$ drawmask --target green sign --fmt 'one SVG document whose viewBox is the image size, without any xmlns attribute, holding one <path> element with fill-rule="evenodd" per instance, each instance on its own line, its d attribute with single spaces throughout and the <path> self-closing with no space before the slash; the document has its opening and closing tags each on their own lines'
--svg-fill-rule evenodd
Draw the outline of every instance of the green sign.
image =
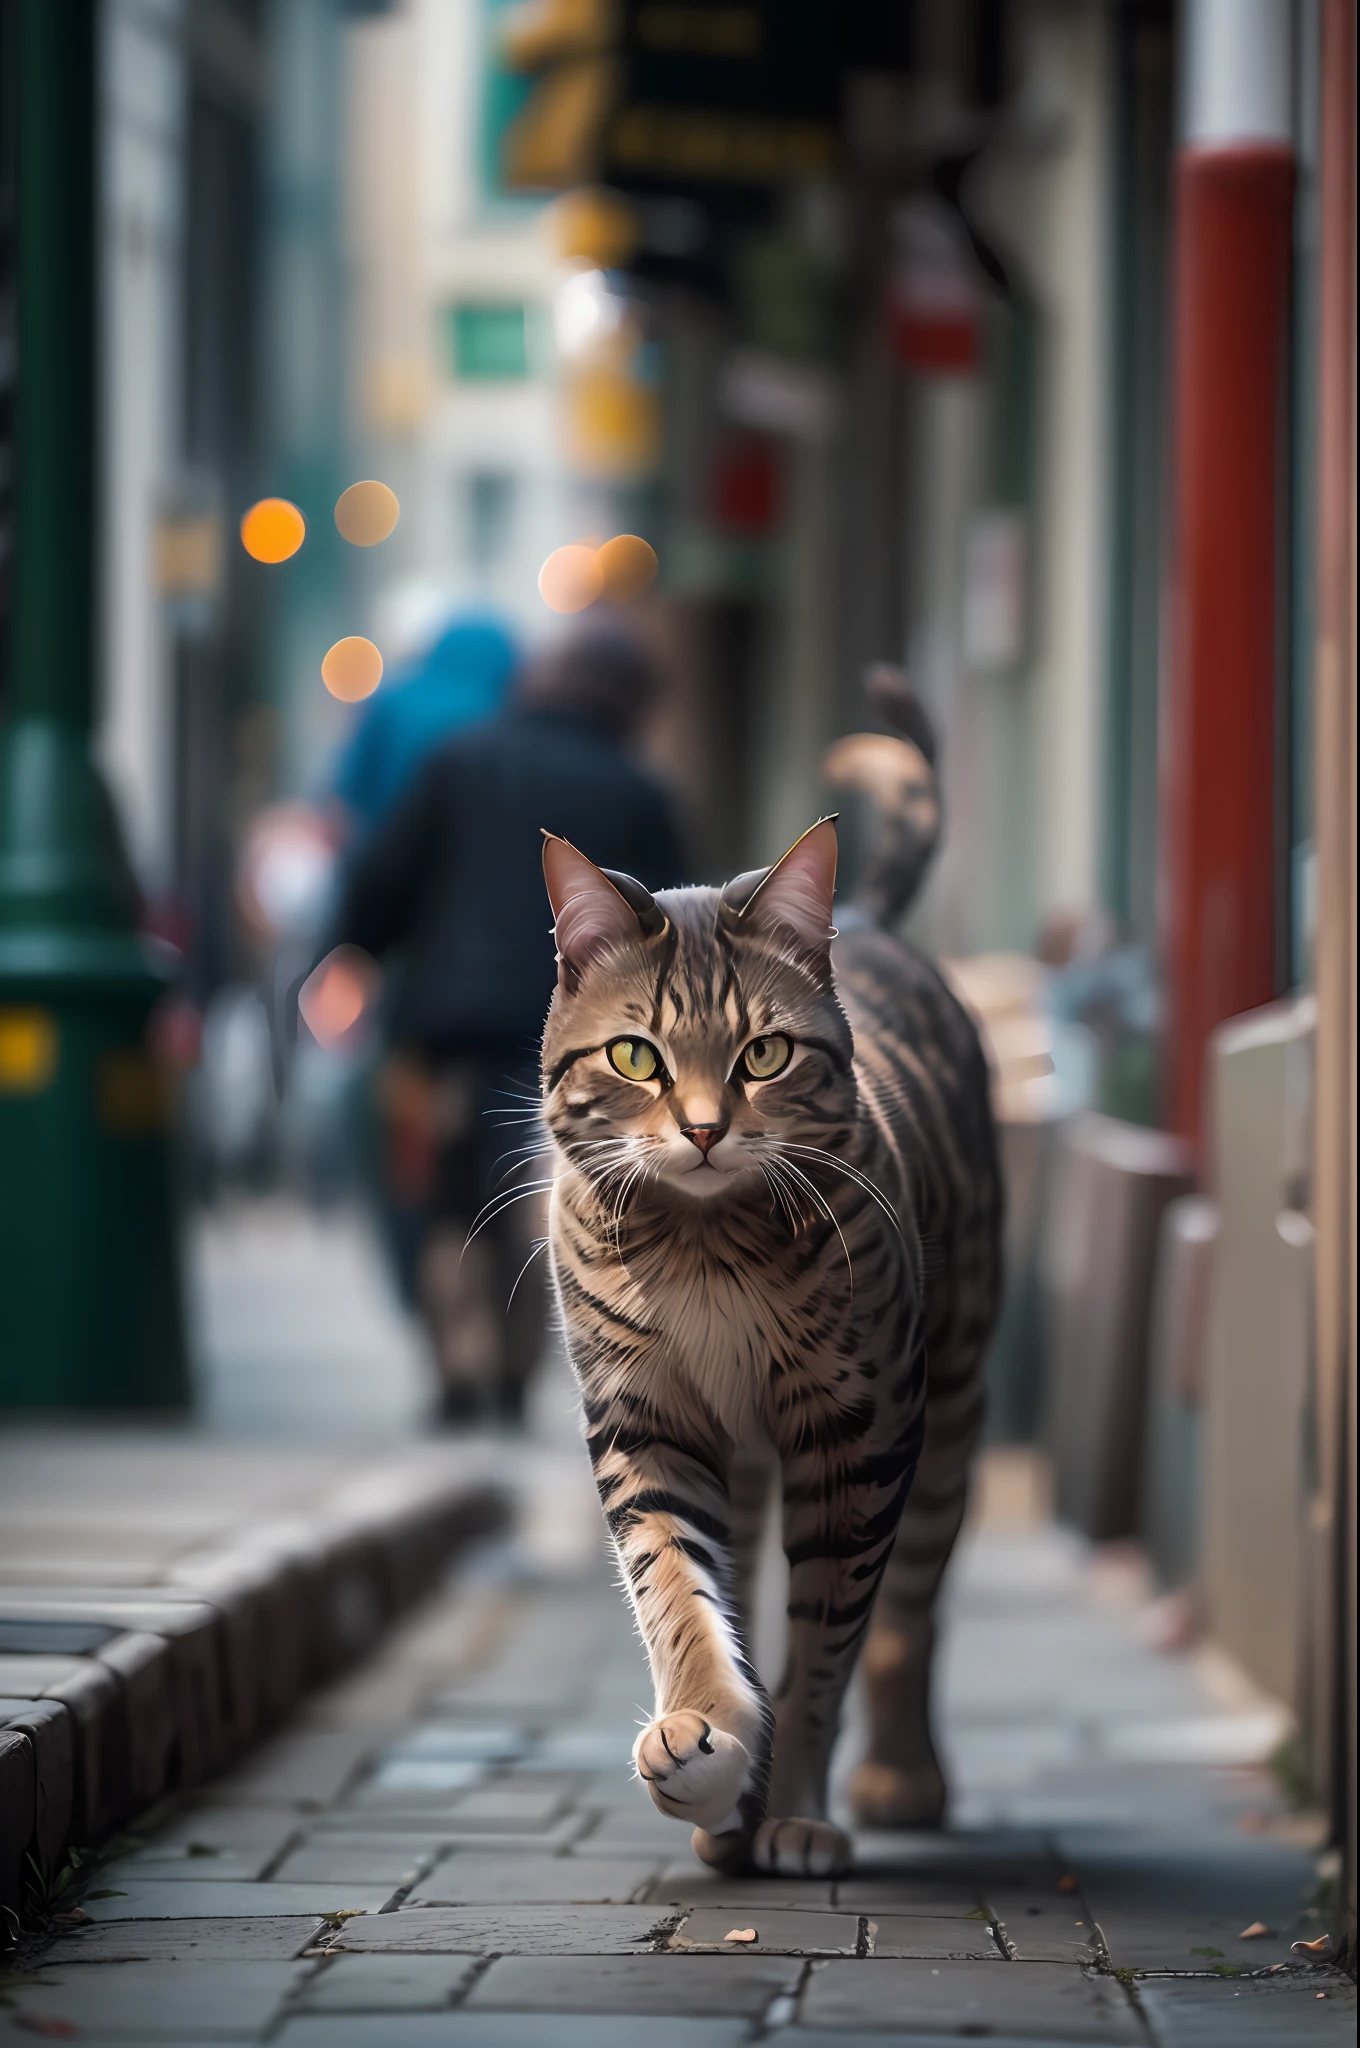
<svg viewBox="0 0 1360 2048">
<path fill-rule="evenodd" d="M 454 376 L 461 381 L 523 381 L 529 374 L 526 311 L 522 303 L 459 303 L 446 310 L 450 363 Z"/>
</svg>

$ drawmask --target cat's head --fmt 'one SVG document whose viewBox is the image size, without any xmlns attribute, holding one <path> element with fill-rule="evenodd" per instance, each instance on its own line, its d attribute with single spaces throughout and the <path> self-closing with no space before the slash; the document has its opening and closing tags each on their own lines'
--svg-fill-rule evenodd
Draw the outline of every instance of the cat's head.
<svg viewBox="0 0 1360 2048">
<path fill-rule="evenodd" d="M 554 915 L 559 974 L 543 1045 L 545 1117 L 561 1152 L 625 1204 L 631 1187 L 682 1201 L 764 1199 L 780 1189 L 793 1210 L 809 1155 L 794 1148 L 821 1146 L 853 1116 L 856 1099 L 850 1030 L 834 991 L 829 958 L 837 847 L 834 822 L 814 825 L 772 868 L 743 875 L 723 889 L 694 888 L 650 894 L 632 878 L 600 870 L 566 841 L 545 836 L 544 870 Z"/>
</svg>

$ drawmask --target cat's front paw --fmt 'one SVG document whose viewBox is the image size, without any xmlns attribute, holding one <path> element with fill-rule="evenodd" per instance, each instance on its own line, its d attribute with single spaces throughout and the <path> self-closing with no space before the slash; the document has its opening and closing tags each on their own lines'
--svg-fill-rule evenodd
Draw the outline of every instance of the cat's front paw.
<svg viewBox="0 0 1360 2048">
<path fill-rule="evenodd" d="M 633 1759 L 637 1774 L 646 1784 L 652 1800 L 662 1813 L 701 1828 L 719 1830 L 734 1823 L 736 1805 L 750 1768 L 750 1756 L 744 1745 L 735 1737 L 719 1729 L 697 1712 L 685 1710 L 662 1716 L 642 1731 L 633 1748 Z"/>
<path fill-rule="evenodd" d="M 751 1843 L 750 1858 L 757 1869 L 774 1875 L 824 1878 L 842 1875 L 849 1869 L 853 1853 L 850 1838 L 842 1829 L 825 1820 L 794 1817 L 779 1819 L 767 1819 L 760 1824 Z"/>
</svg>

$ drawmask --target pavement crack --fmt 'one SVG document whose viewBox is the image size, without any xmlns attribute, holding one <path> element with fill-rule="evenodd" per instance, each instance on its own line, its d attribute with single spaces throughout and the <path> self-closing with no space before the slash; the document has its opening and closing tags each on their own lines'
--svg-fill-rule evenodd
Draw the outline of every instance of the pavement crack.
<svg viewBox="0 0 1360 2048">
<path fill-rule="evenodd" d="M 437 1845 L 421 1858 L 405 1879 L 378 1909 L 380 1915 L 390 1914 L 400 1909 L 416 1886 L 428 1876 L 440 1861 L 442 1849 Z"/>
<path fill-rule="evenodd" d="M 302 1844 L 304 1837 L 303 1827 L 297 1827 L 288 1834 L 274 1854 L 257 1873 L 257 1881 L 268 1881 L 272 1879 L 284 1861 Z"/>
<path fill-rule="evenodd" d="M 499 1958 L 493 1955 L 484 1955 L 476 1960 L 475 1964 L 461 1983 L 454 2005 L 461 2006 L 465 2004 L 468 1996 L 476 1984 Z"/>
<path fill-rule="evenodd" d="M 812 1965 L 810 1960 L 802 1963 L 797 1982 L 790 1990 L 776 1993 L 763 2011 L 757 2024 L 754 2039 L 760 2041 L 779 2034 L 796 2020 L 799 2002 L 811 1976 Z"/>
<path fill-rule="evenodd" d="M 656 1952 L 660 1952 L 665 1945 L 689 1916 L 688 1908 L 670 1913 L 657 1922 L 643 1937 L 643 1941 Z"/>
</svg>

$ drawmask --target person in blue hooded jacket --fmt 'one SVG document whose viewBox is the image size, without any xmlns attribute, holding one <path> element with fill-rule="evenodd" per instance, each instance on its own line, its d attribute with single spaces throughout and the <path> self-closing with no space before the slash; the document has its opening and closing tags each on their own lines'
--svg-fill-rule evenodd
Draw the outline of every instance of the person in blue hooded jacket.
<svg viewBox="0 0 1360 2048">
<path fill-rule="evenodd" d="M 672 794 L 632 753 L 665 685 L 648 643 L 621 618 L 599 613 L 578 622 L 524 665 L 502 713 L 434 747 L 394 809 L 358 848 L 347 870 L 331 938 L 369 953 L 388 973 L 383 1019 L 388 1049 L 382 1092 L 388 1131 L 389 1185 L 408 1190 L 401 1250 L 405 1290 L 424 1315 L 441 1381 L 441 1412 L 450 1423 L 478 1415 L 518 1418 L 542 1343 L 547 1297 L 533 1236 L 532 1157 L 543 1142 L 533 1118 L 540 1098 L 539 1042 L 558 969 L 542 902 L 541 828 L 546 825 L 653 888 L 685 879 L 685 861 Z"/>
<path fill-rule="evenodd" d="M 434 749 L 458 731 L 491 717 L 501 708 L 520 663 L 520 648 L 504 623 L 491 611 L 466 611 L 452 618 L 425 653 L 395 669 L 391 678 L 365 703 L 343 748 L 332 779 L 332 793 L 344 807 L 357 836 L 364 837 L 386 818 Z"/>
</svg>

